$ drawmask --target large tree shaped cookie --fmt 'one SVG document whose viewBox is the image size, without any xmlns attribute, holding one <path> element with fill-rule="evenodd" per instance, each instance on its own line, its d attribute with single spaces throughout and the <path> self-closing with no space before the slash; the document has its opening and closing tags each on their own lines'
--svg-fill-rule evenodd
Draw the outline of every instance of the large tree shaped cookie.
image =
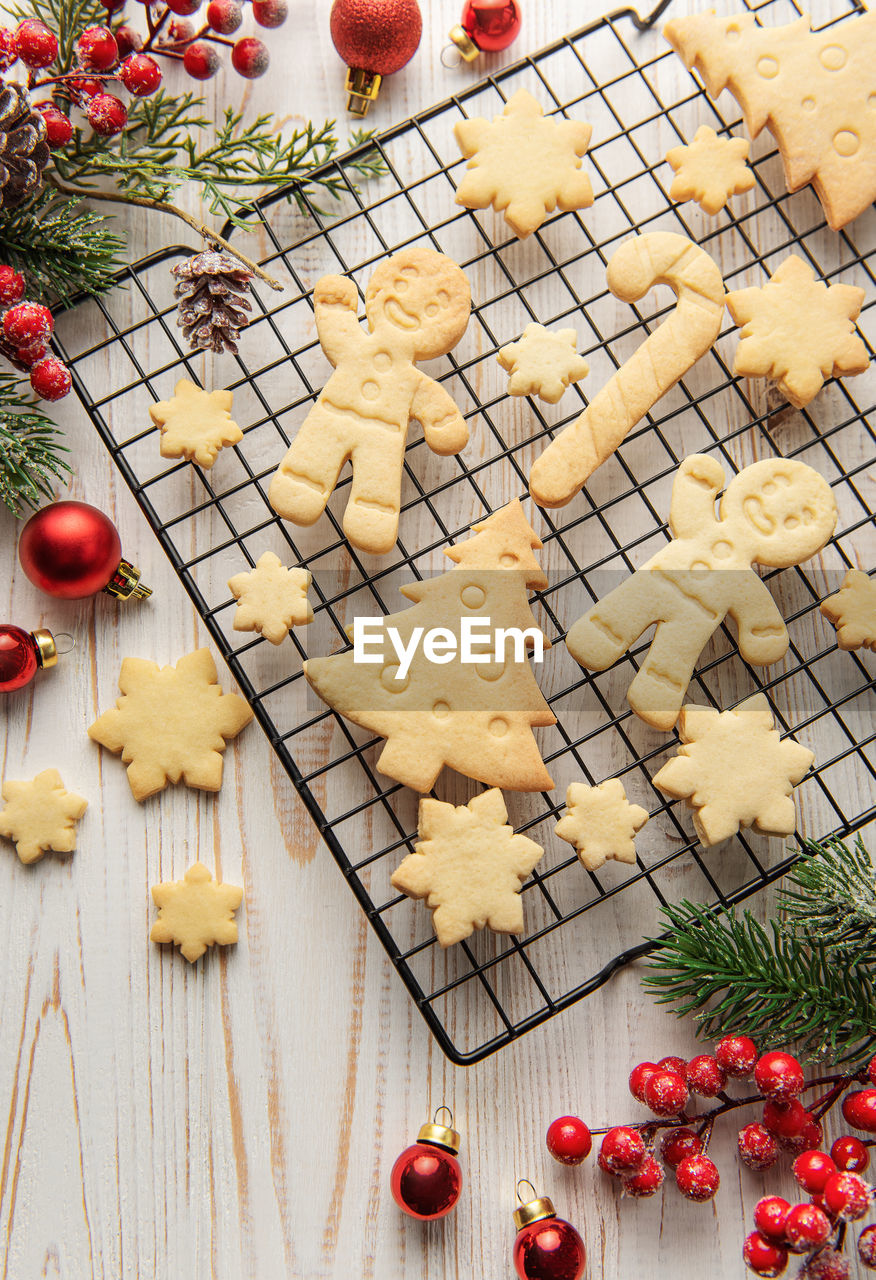
<svg viewBox="0 0 876 1280">
<path fill-rule="evenodd" d="M 515 654 L 511 639 L 505 646 L 505 661 L 461 662 L 459 646 L 464 620 L 477 618 L 488 627 L 539 631 L 527 598 L 527 588 L 543 588 L 548 582 L 532 552 L 543 545 L 529 525 L 517 500 L 474 526 L 476 536 L 446 551 L 457 567 L 441 575 L 401 588 L 414 607 L 385 618 L 382 635 L 374 638 L 372 663 L 355 662 L 355 650 L 304 662 L 304 675 L 321 698 L 340 714 L 388 740 L 377 762 L 382 773 L 420 792 L 430 790 L 445 764 L 490 786 L 529 792 L 553 788 L 531 728 L 555 724 L 555 718 L 539 689 L 525 653 Z M 387 635 L 387 627 L 394 627 L 406 647 L 418 627 L 425 633 L 441 626 L 457 644 L 456 657 L 440 665 L 428 658 L 423 644 L 418 645 L 407 673 L 400 679 L 400 660 Z"/>
</svg>

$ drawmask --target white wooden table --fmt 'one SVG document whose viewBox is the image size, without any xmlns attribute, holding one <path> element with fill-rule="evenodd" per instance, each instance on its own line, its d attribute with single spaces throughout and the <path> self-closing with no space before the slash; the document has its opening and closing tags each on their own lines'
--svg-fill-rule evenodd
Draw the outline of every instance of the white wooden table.
<svg viewBox="0 0 876 1280">
<path fill-rule="evenodd" d="M 105 596 L 69 606 L 40 595 L 14 567 L 15 520 L 0 514 L 2 615 L 22 625 L 74 633 L 78 650 L 7 704 L 1 773 L 16 779 L 56 765 L 70 787 L 90 799 L 75 855 L 25 867 L 6 849 L 0 862 L 0 1093 L 7 1115 L 0 1176 L 3 1280 L 256 1279 L 498 1280 L 510 1275 L 516 1179 L 529 1177 L 586 1236 L 591 1280 L 734 1278 L 744 1274 L 740 1247 L 763 1189 L 790 1191 L 787 1173 L 758 1177 L 741 1168 L 732 1152 L 736 1125 L 724 1125 L 713 1143 L 724 1181 L 713 1205 L 694 1206 L 669 1188 L 649 1202 L 623 1202 L 590 1161 L 578 1171 L 564 1171 L 547 1156 L 543 1135 L 551 1118 L 571 1110 L 595 1125 L 639 1117 L 625 1082 L 637 1060 L 696 1051 L 691 1023 L 678 1024 L 644 997 L 635 970 L 623 971 L 593 997 L 477 1066 L 457 1070 L 438 1051 L 259 729 L 253 726 L 227 751 L 225 784 L 216 798 L 173 787 L 142 808 L 133 801 L 120 762 L 87 742 L 83 728 L 111 702 L 122 657 L 142 653 L 165 663 L 208 639 L 177 580 L 80 408 L 71 398 L 57 415 L 67 429 L 76 473 L 65 494 L 98 504 L 118 522 L 126 551 L 156 592 L 149 604 L 120 606 Z M 337 116 L 344 131 L 343 69 L 329 41 L 327 0 L 291 0 L 288 24 L 270 37 L 272 69 L 252 86 L 229 74 L 205 86 L 209 102 L 239 101 L 299 121 Z M 150 945 L 151 883 L 177 877 L 198 856 L 246 891 L 239 945 L 191 968 L 175 952 Z M 388 1194 L 391 1162 L 442 1102 L 452 1106 L 462 1136 L 465 1189 L 455 1216 L 425 1227 L 402 1217 Z M 415 61 L 385 84 L 368 122 L 379 129 L 446 95 L 480 74 L 479 68 L 447 71 L 438 60 L 447 29 L 458 17 L 456 0 L 421 0 L 425 33 Z M 597 0 L 524 0 L 524 31 L 497 67 L 598 15 Z M 134 249 L 180 240 L 180 225 L 132 219 Z"/>
</svg>

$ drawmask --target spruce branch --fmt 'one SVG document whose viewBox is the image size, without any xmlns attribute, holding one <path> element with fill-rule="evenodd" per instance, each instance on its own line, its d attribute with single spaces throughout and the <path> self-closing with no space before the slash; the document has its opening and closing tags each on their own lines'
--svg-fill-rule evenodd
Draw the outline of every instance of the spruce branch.
<svg viewBox="0 0 876 1280">
<path fill-rule="evenodd" d="M 876 955 L 876 872 L 859 834 L 852 849 L 837 837 L 821 843 L 806 842 L 802 855 L 789 874 L 787 887 L 782 886 L 778 903 L 784 915 L 784 927 L 789 934 L 802 940 L 820 943 L 828 950 L 868 951 Z"/>
<path fill-rule="evenodd" d="M 0 500 L 17 515 L 21 505 L 36 507 L 42 497 L 53 497 L 52 480 L 64 478 L 71 468 L 59 455 L 68 451 L 59 443 L 57 429 L 52 421 L 43 414 L 33 399 L 24 393 L 24 384 L 11 374 L 0 372 Z"/>
<path fill-rule="evenodd" d="M 124 240 L 109 230 L 107 219 L 60 196 L 57 191 L 45 189 L 24 206 L 0 213 L 0 259 L 25 274 L 28 284 L 28 297 L 39 300 L 55 296 L 67 304 L 80 291 L 95 294 L 103 292 L 111 285 L 111 275 L 123 266 Z"/>
</svg>

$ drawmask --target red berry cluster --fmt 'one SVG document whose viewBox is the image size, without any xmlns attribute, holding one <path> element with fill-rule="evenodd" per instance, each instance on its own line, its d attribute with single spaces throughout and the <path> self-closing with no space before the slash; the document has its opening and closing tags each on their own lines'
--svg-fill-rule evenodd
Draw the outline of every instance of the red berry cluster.
<svg viewBox="0 0 876 1280">
<path fill-rule="evenodd" d="M 54 323 L 51 312 L 44 306 L 24 299 L 25 283 L 23 276 L 8 265 L 0 263 L 0 351 L 14 367 L 29 373 L 31 385 L 35 393 L 43 399 L 51 401 L 59 400 L 68 394 L 72 385 L 70 372 L 60 360 L 47 353 Z"/>
</svg>

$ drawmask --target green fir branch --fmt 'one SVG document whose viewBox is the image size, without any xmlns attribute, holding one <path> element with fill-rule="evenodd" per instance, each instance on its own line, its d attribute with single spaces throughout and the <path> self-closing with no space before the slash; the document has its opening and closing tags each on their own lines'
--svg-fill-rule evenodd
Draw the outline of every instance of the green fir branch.
<svg viewBox="0 0 876 1280">
<path fill-rule="evenodd" d="M 53 497 L 53 480 L 64 478 L 70 471 L 69 464 L 59 455 L 68 451 L 59 442 L 57 427 L 39 408 L 36 403 L 24 390 L 24 384 L 12 374 L 0 373 L 0 500 L 16 514 L 21 514 L 20 506 L 37 507 L 41 499 Z"/>
<path fill-rule="evenodd" d="M 110 287 L 112 274 L 123 267 L 124 240 L 110 231 L 106 217 L 79 205 L 47 188 L 33 200 L 19 208 L 0 212 L 0 259 L 24 274 L 28 284 L 27 295 L 32 300 L 59 299 L 67 303 L 79 292 L 98 294 Z"/>
<path fill-rule="evenodd" d="M 837 837 L 821 843 L 807 842 L 800 860 L 790 872 L 787 885 L 781 888 L 779 903 L 783 913 L 785 930 L 794 937 L 822 944 L 828 950 L 843 950 L 876 953 L 876 873 L 859 834 L 852 849 Z"/>
</svg>

